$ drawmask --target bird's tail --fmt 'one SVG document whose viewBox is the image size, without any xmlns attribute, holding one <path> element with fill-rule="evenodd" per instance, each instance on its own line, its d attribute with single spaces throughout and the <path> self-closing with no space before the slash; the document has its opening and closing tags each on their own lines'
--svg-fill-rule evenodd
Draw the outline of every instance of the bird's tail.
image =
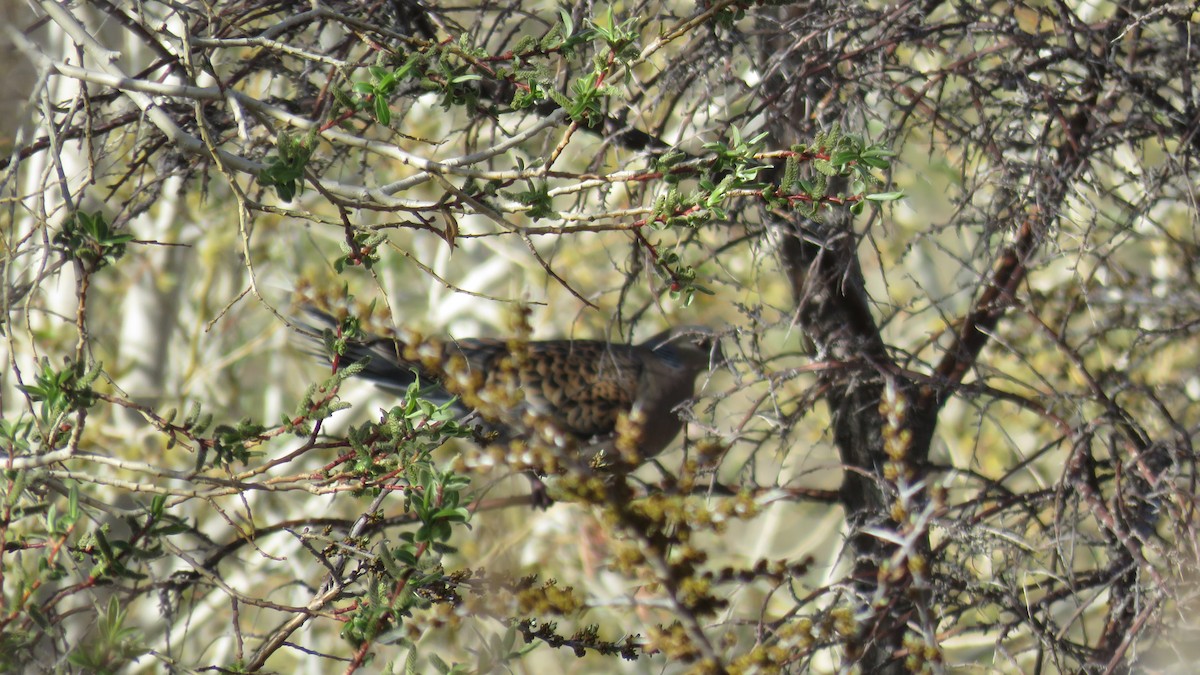
<svg viewBox="0 0 1200 675">
<path fill-rule="evenodd" d="M 421 385 L 420 397 L 436 404 L 443 404 L 454 398 L 433 377 L 420 377 L 421 368 L 419 364 L 406 360 L 403 356 L 403 345 L 394 339 L 370 334 L 345 339 L 343 352 L 335 357 L 329 349 L 331 341 L 337 338 L 341 324 L 334 316 L 314 306 L 305 304 L 302 309 L 312 322 L 297 321 L 309 339 L 323 345 L 319 349 L 312 344 L 309 352 L 328 363 L 335 361 L 339 370 L 354 364 L 363 364 L 363 368 L 355 375 L 371 381 L 381 388 L 402 396 L 414 382 Z"/>
</svg>

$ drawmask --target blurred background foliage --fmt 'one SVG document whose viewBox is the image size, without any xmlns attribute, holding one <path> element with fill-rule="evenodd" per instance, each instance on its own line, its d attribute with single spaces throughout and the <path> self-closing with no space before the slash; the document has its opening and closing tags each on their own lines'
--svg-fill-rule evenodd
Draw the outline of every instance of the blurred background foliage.
<svg viewBox="0 0 1200 675">
<path fill-rule="evenodd" d="M 855 2 L 424 3 L 398 0 L 65 3 L 41 0 L 13 21 L 5 50 L 33 82 L 11 81 L 2 134 L 3 375 L 0 640 L 11 672 L 267 671 L 494 672 L 1122 672 L 1187 664 L 1194 561 L 1197 288 L 1195 10 L 1185 3 Z M 586 477 L 567 472 L 555 506 L 532 511 L 520 448 L 482 448 L 445 427 L 421 430 L 416 401 L 333 375 L 298 334 L 297 304 L 306 299 L 361 319 L 374 333 L 402 329 L 422 335 L 641 340 L 672 324 L 704 324 L 720 332 L 729 362 L 706 377 L 676 449 L 620 479 L 634 501 L 588 492 Z M 855 467 L 835 434 L 829 391 L 902 379 L 914 387 L 857 412 L 890 430 L 929 434 L 920 451 Z M 826 311 L 812 321 L 781 248 L 788 239 L 839 252 Z M 888 363 L 829 331 L 821 315 L 852 326 L 857 283 Z M 873 475 L 887 506 L 860 523 L 843 475 Z M 895 570 L 878 558 L 864 587 L 859 533 L 896 545 Z M 922 427 L 904 416 L 922 386 L 938 404 Z M 970 326 L 995 313 L 983 350 L 965 350 Z M 1019 272 L 985 304 L 1010 256 Z"/>
</svg>

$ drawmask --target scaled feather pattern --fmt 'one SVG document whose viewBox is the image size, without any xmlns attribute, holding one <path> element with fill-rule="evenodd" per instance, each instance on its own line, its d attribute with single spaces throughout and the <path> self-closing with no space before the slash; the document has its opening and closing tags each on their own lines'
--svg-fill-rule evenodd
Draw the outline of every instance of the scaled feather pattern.
<svg viewBox="0 0 1200 675">
<path fill-rule="evenodd" d="M 623 413 L 638 421 L 637 453 L 645 459 L 663 451 L 682 429 L 683 421 L 677 408 L 694 397 L 696 377 L 722 361 L 720 346 L 711 330 L 696 325 L 671 328 L 635 345 L 589 340 L 512 341 L 478 338 L 414 344 L 400 336 L 367 335 L 346 341 L 345 351 L 337 360 L 339 368 L 366 362 L 358 375 L 386 389 L 402 392 L 419 379 L 424 399 L 442 403 L 453 400 L 464 416 L 475 417 L 499 441 L 531 437 L 534 429 L 549 430 L 556 445 L 574 444 L 595 450 L 611 448 Z M 305 311 L 316 325 L 304 325 L 319 335 L 330 329 L 336 335 L 339 322 L 327 313 L 308 305 Z"/>
</svg>

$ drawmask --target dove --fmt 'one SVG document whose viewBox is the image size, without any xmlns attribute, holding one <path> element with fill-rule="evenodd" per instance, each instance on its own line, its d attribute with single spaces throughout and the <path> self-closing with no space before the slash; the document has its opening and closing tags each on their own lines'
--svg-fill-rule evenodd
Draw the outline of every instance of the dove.
<svg viewBox="0 0 1200 675">
<path fill-rule="evenodd" d="M 441 341 L 420 341 L 400 335 L 369 335 L 347 340 L 344 352 L 336 361 L 339 368 L 366 362 L 358 375 L 389 391 L 404 392 L 414 381 L 421 383 L 423 398 L 439 404 L 450 402 L 466 417 L 478 419 L 495 442 L 532 438 L 540 430 L 543 439 L 596 452 L 613 449 L 622 415 L 637 420 L 638 430 L 633 439 L 637 457 L 649 459 L 667 448 L 684 426 L 678 408 L 694 397 L 696 378 L 724 360 L 714 331 L 702 326 L 672 327 L 638 344 L 566 339 L 535 341 L 471 338 Z M 316 325 L 301 325 L 319 335 L 330 329 L 336 335 L 339 322 L 329 314 L 310 305 L 303 308 Z M 546 428 L 559 437 L 547 439 Z"/>
</svg>

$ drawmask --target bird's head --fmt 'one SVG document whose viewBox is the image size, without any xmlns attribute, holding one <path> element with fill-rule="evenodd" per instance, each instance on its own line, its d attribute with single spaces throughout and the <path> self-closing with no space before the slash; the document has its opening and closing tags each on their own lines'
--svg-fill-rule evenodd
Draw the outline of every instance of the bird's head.
<svg viewBox="0 0 1200 675">
<path fill-rule="evenodd" d="M 686 325 L 671 328 L 656 335 L 643 343 L 662 359 L 672 365 L 697 372 L 710 369 L 723 364 L 725 360 L 718 337 L 714 331 L 708 327 L 695 325 Z"/>
</svg>

